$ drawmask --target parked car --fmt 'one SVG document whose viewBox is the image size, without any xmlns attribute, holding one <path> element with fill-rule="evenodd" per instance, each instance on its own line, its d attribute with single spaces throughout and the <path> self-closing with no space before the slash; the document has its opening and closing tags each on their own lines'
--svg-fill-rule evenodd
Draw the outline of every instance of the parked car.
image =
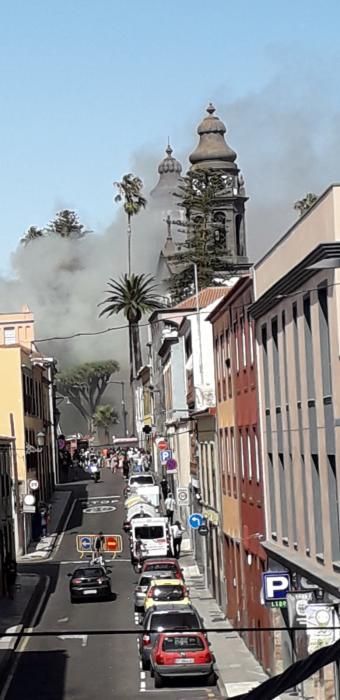
<svg viewBox="0 0 340 700">
<path fill-rule="evenodd" d="M 169 526 L 169 522 L 167 518 L 160 516 L 155 517 L 134 518 L 131 522 L 130 536 L 131 554 L 132 564 L 137 560 L 136 543 L 139 538 L 145 549 L 145 559 L 147 556 L 156 557 L 154 556 L 166 557 L 172 550 L 172 534 Z"/>
<path fill-rule="evenodd" d="M 176 578 L 180 580 L 184 580 L 183 572 L 177 559 L 170 557 L 151 557 L 145 559 L 142 570 L 142 573 L 146 573 L 151 571 L 155 572 L 154 579 L 158 574 L 158 572 L 163 571 L 167 572 L 172 578 Z"/>
<path fill-rule="evenodd" d="M 151 675 L 155 680 L 155 688 L 160 688 L 166 678 L 195 677 L 202 677 L 208 685 L 215 685 L 217 680 L 214 665 L 215 658 L 210 649 L 209 644 L 204 634 L 199 632 L 163 633 L 159 634 L 151 651 L 150 659 Z"/>
<path fill-rule="evenodd" d="M 168 578 L 156 578 L 151 580 L 145 597 L 144 606 L 144 611 L 147 612 L 147 610 L 155 605 L 162 607 L 170 603 L 174 605 L 184 605 L 186 606 L 191 604 L 187 588 L 182 581 L 178 579 Z"/>
<path fill-rule="evenodd" d="M 76 569 L 72 574 L 68 574 L 71 578 L 69 587 L 70 591 L 71 602 L 84 598 L 103 598 L 110 599 L 111 595 L 111 583 L 110 578 L 102 567 L 96 567 L 93 566 L 89 567 Z"/>
<path fill-rule="evenodd" d="M 204 624 L 197 611 L 192 605 L 184 606 L 180 608 L 173 604 L 169 604 L 166 609 L 155 606 L 149 609 L 144 618 L 143 623 L 143 629 L 139 639 L 139 648 L 143 670 L 149 669 L 150 663 L 150 656 L 153 645 L 159 633 L 165 631 L 180 631 L 201 630 L 204 628 Z"/>
<path fill-rule="evenodd" d="M 139 576 L 138 582 L 135 588 L 134 595 L 134 599 L 135 611 L 142 610 L 144 606 L 145 597 L 149 586 L 151 582 L 155 577 L 155 571 L 147 571 Z M 157 578 L 168 578 L 168 572 L 161 572 L 157 572 Z"/>
</svg>

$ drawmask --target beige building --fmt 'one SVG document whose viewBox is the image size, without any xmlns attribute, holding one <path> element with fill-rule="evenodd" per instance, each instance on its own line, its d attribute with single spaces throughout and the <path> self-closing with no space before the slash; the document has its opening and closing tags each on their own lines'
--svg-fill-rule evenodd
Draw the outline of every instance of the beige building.
<svg viewBox="0 0 340 700">
<path fill-rule="evenodd" d="M 340 263 L 340 185 L 335 185 L 328 188 L 315 204 L 272 248 L 254 267 L 255 300 L 250 310 L 255 319 L 258 359 L 260 417 L 261 421 L 266 504 L 266 539 L 264 543 L 269 559 L 269 568 L 291 571 L 292 588 L 306 587 L 306 578 L 314 588 L 318 586 L 325 602 L 329 594 L 340 595 L 340 539 L 339 516 L 340 448 L 340 269 L 335 269 Z"/>
<path fill-rule="evenodd" d="M 56 474 L 55 430 L 53 414 L 53 376 L 52 361 L 38 356 L 34 349 L 34 317 L 28 310 L 24 309 L 21 313 L 11 315 L 7 314 L 0 314 L 0 336 L 4 342 L 0 346 L 0 434 L 11 437 L 14 452 L 15 464 L 15 472 L 12 476 L 13 489 L 16 491 L 14 501 L 14 520 L 16 551 L 21 554 L 32 536 L 39 534 L 39 502 L 47 502 L 51 494 Z M 38 480 L 39 487 L 36 493 L 37 512 L 24 515 L 23 500 L 25 494 L 29 492 L 29 482 L 33 479 Z"/>
</svg>

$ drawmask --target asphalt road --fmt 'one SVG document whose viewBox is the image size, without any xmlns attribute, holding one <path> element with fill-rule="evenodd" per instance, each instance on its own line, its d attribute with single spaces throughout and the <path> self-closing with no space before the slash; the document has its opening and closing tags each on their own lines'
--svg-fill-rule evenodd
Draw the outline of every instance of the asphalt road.
<svg viewBox="0 0 340 700">
<path fill-rule="evenodd" d="M 89 600 L 74 605 L 70 603 L 68 573 L 73 571 L 80 559 L 76 547 L 76 535 L 96 533 L 101 530 L 106 534 L 120 534 L 124 513 L 122 492 L 124 483 L 121 477 L 104 471 L 101 482 L 84 481 L 66 486 L 73 489 L 75 500 L 65 530 L 60 537 L 53 556 L 48 562 L 26 566 L 49 577 L 49 587 L 46 601 L 34 622 L 33 632 L 57 632 L 56 635 L 27 638 L 20 644 L 7 685 L 0 694 L 0 700 L 93 700 L 112 698 L 122 698 L 156 700 L 169 698 L 205 700 L 219 696 L 217 688 L 192 687 L 178 683 L 155 691 L 150 674 L 141 672 L 137 647 L 137 632 L 140 628 L 136 625 L 133 602 L 133 592 L 136 576 L 130 564 L 127 541 L 124 535 L 124 551 L 111 563 L 113 600 L 108 602 Z M 131 634 L 100 634 L 100 632 L 131 629 Z M 75 636 L 62 639 L 67 633 Z M 99 501 L 99 497 L 106 497 L 104 503 Z"/>
</svg>

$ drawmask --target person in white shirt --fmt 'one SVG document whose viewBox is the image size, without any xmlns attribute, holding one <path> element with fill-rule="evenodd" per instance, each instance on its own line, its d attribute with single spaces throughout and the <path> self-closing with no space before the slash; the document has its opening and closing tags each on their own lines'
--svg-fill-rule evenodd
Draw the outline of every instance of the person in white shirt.
<svg viewBox="0 0 340 700">
<path fill-rule="evenodd" d="M 184 529 L 179 521 L 177 520 L 174 525 L 171 526 L 171 530 L 173 538 L 174 546 L 174 556 L 178 559 L 180 555 L 181 546 Z"/>
<path fill-rule="evenodd" d="M 171 491 L 169 493 L 165 501 L 166 514 L 169 520 L 171 526 L 173 523 L 173 519 L 174 511 L 176 503 Z"/>
</svg>

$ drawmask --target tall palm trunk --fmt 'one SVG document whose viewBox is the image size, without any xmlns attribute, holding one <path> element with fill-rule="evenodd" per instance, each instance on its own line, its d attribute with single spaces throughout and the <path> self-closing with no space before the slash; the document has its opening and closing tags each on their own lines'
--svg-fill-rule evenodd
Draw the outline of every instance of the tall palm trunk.
<svg viewBox="0 0 340 700">
<path fill-rule="evenodd" d="M 132 335 L 133 349 L 135 368 L 135 376 L 136 376 L 142 365 L 141 346 L 140 339 L 139 326 L 137 322 L 132 325 Z"/>
<path fill-rule="evenodd" d="M 129 322 L 129 355 L 130 377 L 131 406 L 132 407 L 131 418 L 131 435 L 136 435 L 136 401 L 134 389 L 134 361 L 133 344 L 133 340 L 132 336 L 133 334 L 132 327 L 133 323 Z"/>
<path fill-rule="evenodd" d="M 131 216 L 129 213 L 128 216 L 127 237 L 128 245 L 128 272 L 129 278 L 131 275 L 131 238 L 132 234 L 131 225 Z"/>
</svg>

